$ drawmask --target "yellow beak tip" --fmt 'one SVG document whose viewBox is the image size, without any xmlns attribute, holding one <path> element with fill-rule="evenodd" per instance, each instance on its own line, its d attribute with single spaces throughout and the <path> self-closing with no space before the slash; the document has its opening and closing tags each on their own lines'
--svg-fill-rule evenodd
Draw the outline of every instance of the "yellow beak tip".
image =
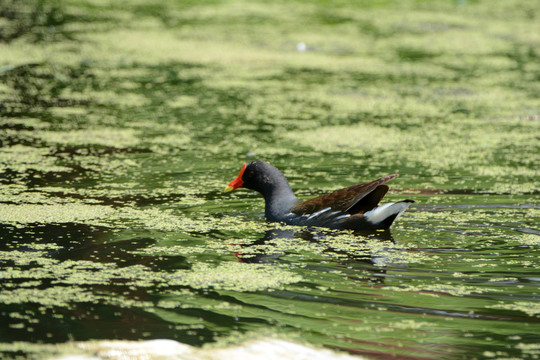
<svg viewBox="0 0 540 360">
<path fill-rule="evenodd" d="M 225 186 L 227 187 L 223 190 L 226 192 L 230 192 L 234 190 L 234 187 L 232 186 Z"/>
</svg>

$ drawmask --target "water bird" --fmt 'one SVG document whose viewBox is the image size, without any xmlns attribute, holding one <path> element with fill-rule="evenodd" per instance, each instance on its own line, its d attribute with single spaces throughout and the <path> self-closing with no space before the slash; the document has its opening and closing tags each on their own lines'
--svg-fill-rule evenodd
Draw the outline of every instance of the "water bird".
<svg viewBox="0 0 540 360">
<path fill-rule="evenodd" d="M 301 202 L 294 194 L 286 178 L 277 168 L 266 162 L 258 160 L 244 164 L 236 178 L 224 190 L 229 192 L 241 187 L 257 191 L 262 194 L 265 200 L 265 218 L 271 222 L 280 222 L 291 225 L 322 227 L 334 229 L 367 230 L 388 229 L 392 224 L 414 201 L 410 200 L 404 200 L 393 203 L 378 204 L 390 188 L 384 184 L 399 175 L 395 174 L 385 176 L 373 181 L 354 185 Z"/>
</svg>

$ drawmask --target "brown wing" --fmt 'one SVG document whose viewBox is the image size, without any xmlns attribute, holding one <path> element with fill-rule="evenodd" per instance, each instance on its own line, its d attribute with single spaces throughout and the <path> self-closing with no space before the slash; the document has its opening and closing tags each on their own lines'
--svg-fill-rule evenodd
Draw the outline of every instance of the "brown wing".
<svg viewBox="0 0 540 360">
<path fill-rule="evenodd" d="M 370 210 L 375 207 L 384 196 L 388 190 L 388 185 L 381 185 L 399 175 L 392 174 L 370 182 L 355 185 L 326 194 L 315 198 L 300 202 L 291 209 L 291 212 L 298 215 L 309 214 L 313 214 L 323 209 L 330 208 L 334 211 L 338 211 L 351 214 L 362 213 Z"/>
</svg>

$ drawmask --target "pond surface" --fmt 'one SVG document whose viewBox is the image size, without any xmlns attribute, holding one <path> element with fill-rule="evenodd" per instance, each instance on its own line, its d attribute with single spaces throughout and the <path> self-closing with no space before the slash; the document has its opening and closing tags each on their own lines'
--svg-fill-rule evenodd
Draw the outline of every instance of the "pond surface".
<svg viewBox="0 0 540 360">
<path fill-rule="evenodd" d="M 0 18 L 6 25 L 0 34 L 0 351 L 3 357 L 35 358 L 58 351 L 48 345 L 95 339 L 172 339 L 191 345 L 236 343 L 250 337 L 276 336 L 377 359 L 534 358 L 540 357 L 540 201 L 538 188 L 540 143 L 540 7 L 537 1 L 380 2 L 371 0 L 356 6 L 347 2 L 163 2 L 160 6 L 133 0 L 119 7 L 104 1 L 13 2 L 2 0 Z M 355 233 L 302 228 L 265 223 L 263 198 L 246 190 L 223 194 L 223 188 L 236 176 L 244 161 L 264 159 L 282 170 L 301 199 L 397 172 L 385 201 L 416 200 L 388 232 Z"/>
</svg>

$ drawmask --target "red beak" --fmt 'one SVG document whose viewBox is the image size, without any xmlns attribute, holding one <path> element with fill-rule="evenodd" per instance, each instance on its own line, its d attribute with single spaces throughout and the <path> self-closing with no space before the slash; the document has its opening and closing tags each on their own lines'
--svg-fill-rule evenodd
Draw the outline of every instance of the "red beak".
<svg viewBox="0 0 540 360">
<path fill-rule="evenodd" d="M 245 162 L 237 177 L 232 181 L 229 184 L 225 189 L 225 192 L 229 192 L 234 190 L 238 188 L 243 186 L 243 184 L 242 177 L 247 166 L 247 165 Z"/>
</svg>

